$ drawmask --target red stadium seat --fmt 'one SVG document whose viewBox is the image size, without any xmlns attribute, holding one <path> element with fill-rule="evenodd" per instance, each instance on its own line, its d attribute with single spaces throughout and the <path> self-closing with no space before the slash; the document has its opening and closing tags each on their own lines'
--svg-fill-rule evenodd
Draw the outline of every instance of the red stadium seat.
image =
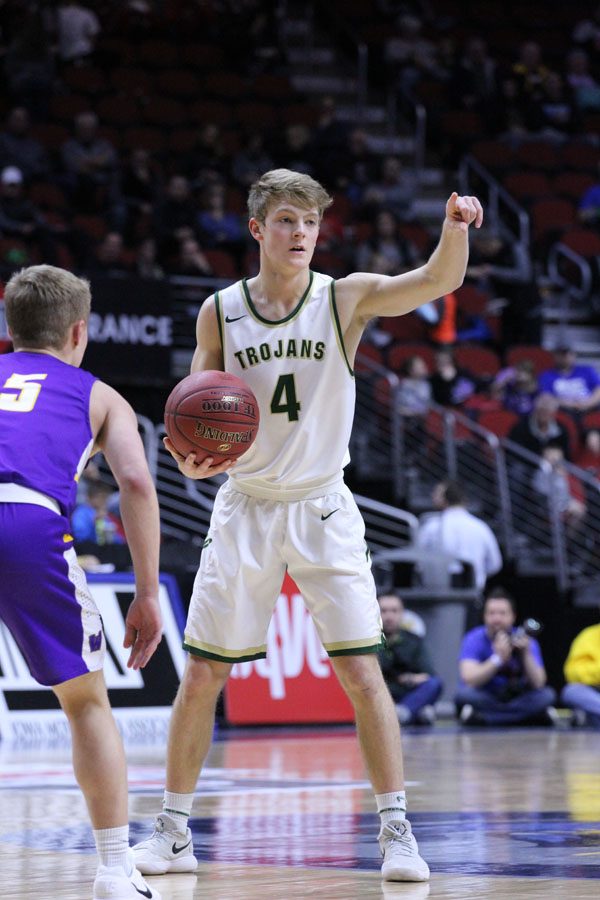
<svg viewBox="0 0 600 900">
<path fill-rule="evenodd" d="M 503 409 L 501 410 L 481 412 L 478 418 L 478 424 L 483 428 L 493 433 L 500 438 L 507 437 L 512 428 L 518 423 L 519 417 L 516 413 Z"/>
<path fill-rule="evenodd" d="M 454 350 L 454 357 L 457 365 L 467 370 L 477 377 L 482 378 L 491 378 L 496 375 L 500 368 L 500 361 L 497 355 L 493 350 L 475 345 L 459 345 Z"/>
<path fill-rule="evenodd" d="M 505 358 L 506 365 L 513 366 L 525 359 L 533 361 L 536 376 L 554 366 L 554 355 L 547 349 L 534 345 L 514 345 L 507 350 Z"/>
<path fill-rule="evenodd" d="M 550 180 L 547 174 L 541 171 L 524 171 L 510 173 L 504 180 L 503 184 L 506 190 L 514 197 L 518 200 L 529 200 L 549 195 L 553 192 Z"/>
<path fill-rule="evenodd" d="M 490 299 L 489 294 L 472 284 L 466 283 L 456 290 L 455 293 L 459 309 L 471 315 L 483 316 L 485 314 L 487 305 Z"/>
<path fill-rule="evenodd" d="M 215 277 L 236 280 L 239 276 L 238 267 L 232 255 L 227 251 L 220 249 L 209 249 L 203 251 L 212 268 Z"/>
<path fill-rule="evenodd" d="M 585 414 L 582 419 L 581 424 L 583 431 L 594 429 L 600 430 L 600 411 L 593 411 Z"/>
<path fill-rule="evenodd" d="M 369 362 L 377 366 L 383 366 L 384 362 L 384 357 L 381 349 L 372 344 L 367 340 L 363 340 L 358 346 L 353 368 L 355 372 L 360 372 L 368 374 L 374 371 L 373 366 Z"/>
<path fill-rule="evenodd" d="M 416 342 L 414 343 L 395 343 L 388 351 L 387 357 L 388 363 L 388 367 L 398 374 L 402 371 L 404 365 L 408 359 L 414 356 L 421 356 L 431 372 L 433 370 L 435 362 L 435 354 L 433 349 L 430 345 L 423 343 Z"/>
</svg>

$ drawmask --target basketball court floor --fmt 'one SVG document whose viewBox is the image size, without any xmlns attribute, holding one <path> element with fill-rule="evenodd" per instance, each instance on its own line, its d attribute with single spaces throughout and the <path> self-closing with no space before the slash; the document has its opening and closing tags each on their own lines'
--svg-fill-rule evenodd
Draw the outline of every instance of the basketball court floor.
<svg viewBox="0 0 600 900">
<path fill-rule="evenodd" d="M 565 728 L 495 730 L 458 728 L 454 723 L 440 724 L 429 730 L 405 729 L 404 740 L 409 812 L 422 852 L 432 868 L 431 884 L 382 884 L 376 839 L 378 819 L 351 727 L 227 731 L 218 733 L 203 776 L 190 823 L 200 864 L 197 874 L 152 878 L 165 900 L 255 900 L 287 900 L 291 898 L 401 898 L 415 900 L 426 898 L 531 898 L 569 900 L 600 897 L 600 732 Z M 89 900 L 96 862 L 84 805 L 73 778 L 68 746 L 18 747 L 0 744 L 0 897 L 4 900 Z M 164 779 L 164 746 L 129 746 L 132 840 L 148 836 L 152 818 L 159 809 Z"/>
</svg>

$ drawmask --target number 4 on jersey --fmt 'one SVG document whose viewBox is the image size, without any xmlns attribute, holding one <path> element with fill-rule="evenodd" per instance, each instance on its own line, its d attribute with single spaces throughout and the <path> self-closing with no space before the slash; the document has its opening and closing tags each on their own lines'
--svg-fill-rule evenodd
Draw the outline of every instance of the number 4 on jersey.
<svg viewBox="0 0 600 900">
<path fill-rule="evenodd" d="M 297 403 L 294 374 L 280 375 L 276 385 L 271 402 L 270 409 L 272 413 L 287 413 L 289 421 L 297 421 L 299 417 L 298 413 L 302 405 L 298 401 Z"/>
</svg>

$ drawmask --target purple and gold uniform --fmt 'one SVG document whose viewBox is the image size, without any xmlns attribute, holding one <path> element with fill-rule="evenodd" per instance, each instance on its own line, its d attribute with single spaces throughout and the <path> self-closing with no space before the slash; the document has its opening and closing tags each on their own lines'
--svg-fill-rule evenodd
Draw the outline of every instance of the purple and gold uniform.
<svg viewBox="0 0 600 900">
<path fill-rule="evenodd" d="M 78 479 L 94 447 L 89 415 L 90 395 L 96 377 L 47 353 L 21 351 L 0 356 L 0 616 L 12 633 L 35 679 L 42 684 L 54 685 L 103 667 L 105 644 L 101 618 L 87 586 L 84 573 L 78 565 L 68 521 L 75 505 Z"/>
</svg>

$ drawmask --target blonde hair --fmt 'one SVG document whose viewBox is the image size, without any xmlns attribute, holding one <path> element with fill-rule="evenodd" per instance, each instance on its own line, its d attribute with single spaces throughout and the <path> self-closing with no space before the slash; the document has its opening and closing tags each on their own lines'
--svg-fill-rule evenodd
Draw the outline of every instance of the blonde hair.
<svg viewBox="0 0 600 900">
<path fill-rule="evenodd" d="M 7 283 L 4 294 L 6 320 L 11 332 L 15 348 L 42 348 L 61 349 L 64 345 L 69 327 L 81 319 L 88 320 L 91 306 L 91 296 L 89 282 L 63 269 L 48 265 L 38 265 L 25 268 L 14 274 Z"/>
<path fill-rule="evenodd" d="M 307 174 L 298 172 L 283 168 L 277 168 L 264 173 L 250 188 L 248 199 L 248 209 L 250 217 L 264 223 L 269 207 L 277 202 L 286 201 L 302 208 L 318 208 L 319 220 L 327 208 L 332 204 L 333 200 L 320 183 Z"/>
</svg>

